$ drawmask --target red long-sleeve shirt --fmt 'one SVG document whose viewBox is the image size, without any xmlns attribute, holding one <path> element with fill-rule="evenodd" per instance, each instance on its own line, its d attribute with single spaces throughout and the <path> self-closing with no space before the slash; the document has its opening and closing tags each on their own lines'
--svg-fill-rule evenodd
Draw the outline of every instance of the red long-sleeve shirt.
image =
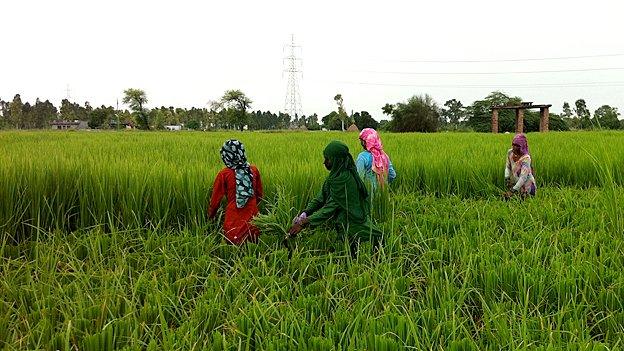
<svg viewBox="0 0 624 351">
<path fill-rule="evenodd" d="M 209 218 L 215 217 L 220 204 L 221 199 L 225 195 L 227 200 L 227 204 L 225 212 L 224 229 L 225 235 L 228 241 L 239 246 L 247 240 L 255 240 L 260 234 L 259 229 L 249 222 L 255 215 L 259 213 L 257 205 L 263 196 L 263 190 L 259 170 L 253 165 L 250 166 L 252 177 L 252 184 L 255 195 L 251 197 L 243 208 L 236 208 L 236 184 L 235 171 L 226 167 L 217 174 L 213 187 L 209 210 Z"/>
</svg>

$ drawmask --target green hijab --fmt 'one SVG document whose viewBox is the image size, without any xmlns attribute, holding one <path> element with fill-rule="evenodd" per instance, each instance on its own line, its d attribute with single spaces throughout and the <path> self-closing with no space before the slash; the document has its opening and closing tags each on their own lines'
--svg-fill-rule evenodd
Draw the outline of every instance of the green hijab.
<svg viewBox="0 0 624 351">
<path fill-rule="evenodd" d="M 357 172 L 355 163 L 350 153 L 347 145 L 339 141 L 332 141 L 326 147 L 323 152 L 324 157 L 330 160 L 332 165 L 329 175 L 326 180 L 326 184 L 329 188 L 332 198 L 339 203 L 343 210 L 347 211 L 353 217 L 360 220 L 366 220 L 368 209 L 368 201 L 367 203 L 368 192 L 363 182 Z M 357 199 L 348 199 L 349 196 L 353 197 L 357 194 Z"/>
</svg>

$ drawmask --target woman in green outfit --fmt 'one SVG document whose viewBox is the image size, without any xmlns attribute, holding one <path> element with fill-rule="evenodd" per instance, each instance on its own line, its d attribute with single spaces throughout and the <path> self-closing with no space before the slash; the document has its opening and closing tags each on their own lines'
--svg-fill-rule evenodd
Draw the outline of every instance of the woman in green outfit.
<svg viewBox="0 0 624 351">
<path fill-rule="evenodd" d="M 323 152 L 325 160 L 324 165 L 330 172 L 316 198 L 311 201 L 303 212 L 293 220 L 293 224 L 289 231 L 289 236 L 295 236 L 306 226 L 315 227 L 331 220 L 335 224 L 336 230 L 348 239 L 353 255 L 359 242 L 370 240 L 375 247 L 382 238 L 382 234 L 372 223 L 370 219 L 369 196 L 367 189 L 358 174 L 355 163 L 346 144 L 339 141 L 332 141 L 326 147 Z"/>
</svg>

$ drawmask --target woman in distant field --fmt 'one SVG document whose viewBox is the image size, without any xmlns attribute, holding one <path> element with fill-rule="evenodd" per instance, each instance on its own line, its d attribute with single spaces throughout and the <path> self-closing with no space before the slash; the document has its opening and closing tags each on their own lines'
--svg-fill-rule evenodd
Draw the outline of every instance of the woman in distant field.
<svg viewBox="0 0 624 351">
<path fill-rule="evenodd" d="M 227 203 L 225 212 L 224 229 L 226 239 L 232 244 L 240 245 L 247 241 L 256 241 L 261 232 L 251 223 L 251 219 L 259 213 L 258 204 L 263 196 L 263 189 L 259 171 L 254 165 L 250 165 L 247 161 L 244 146 L 239 140 L 231 139 L 225 142 L 221 149 L 221 157 L 226 167 L 219 172 L 214 182 L 212 195 L 209 210 L 209 218 L 215 219 L 222 198 L 226 195 Z"/>
<path fill-rule="evenodd" d="M 373 192 L 379 186 L 383 189 L 387 183 L 391 183 L 396 177 L 396 173 L 391 161 L 383 149 L 383 145 L 377 131 L 371 128 L 365 128 L 360 132 L 359 137 L 360 142 L 364 150 L 358 155 L 356 163 L 358 173 L 360 177 L 369 183 Z"/>
<path fill-rule="evenodd" d="M 293 221 L 293 225 L 289 230 L 289 236 L 295 236 L 306 226 L 315 227 L 328 222 L 333 223 L 337 231 L 350 242 L 351 254 L 355 254 L 359 242 L 371 241 L 375 247 L 381 239 L 382 233 L 371 223 L 368 192 L 362 180 L 357 173 L 354 161 L 346 144 L 339 141 L 331 141 L 323 151 L 325 168 L 331 172 L 324 182 L 321 190 L 315 199 L 311 200 L 306 209 Z"/>
<path fill-rule="evenodd" d="M 515 193 L 522 197 L 533 196 L 536 194 L 536 185 L 531 162 L 531 157 L 526 136 L 523 134 L 518 134 L 513 138 L 512 145 L 512 149 L 508 150 L 507 155 L 505 171 L 505 179 L 508 190 L 504 195 L 505 198 L 511 198 Z"/>
</svg>

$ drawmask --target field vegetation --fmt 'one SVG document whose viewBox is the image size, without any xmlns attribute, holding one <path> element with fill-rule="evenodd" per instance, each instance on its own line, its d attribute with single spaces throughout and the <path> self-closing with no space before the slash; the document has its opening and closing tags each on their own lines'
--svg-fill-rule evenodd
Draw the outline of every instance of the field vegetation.
<svg viewBox="0 0 624 351">
<path fill-rule="evenodd" d="M 624 135 L 620 132 L 591 132 L 532 134 L 528 136 L 539 188 L 534 199 L 502 201 L 504 158 L 512 136 L 469 133 L 385 134 L 381 136 L 399 176 L 377 221 L 386 238 L 379 253 L 364 244 L 355 258 L 329 227 L 305 232 L 286 246 L 282 242 L 284 229 L 320 186 L 327 173 L 322 164 L 322 149 L 332 138 L 347 142 L 354 157 L 361 150 L 355 133 L 183 133 L 97 132 L 87 133 L 2 132 L 0 140 L 0 349 L 100 350 L 129 349 L 260 350 L 548 349 L 609 350 L 624 347 Z M 265 230 L 260 242 L 239 248 L 223 243 L 219 224 L 206 221 L 206 209 L 212 182 L 222 165 L 218 151 L 224 140 L 234 137 L 244 141 L 250 161 L 259 167 L 267 194 L 257 223 Z"/>
</svg>

